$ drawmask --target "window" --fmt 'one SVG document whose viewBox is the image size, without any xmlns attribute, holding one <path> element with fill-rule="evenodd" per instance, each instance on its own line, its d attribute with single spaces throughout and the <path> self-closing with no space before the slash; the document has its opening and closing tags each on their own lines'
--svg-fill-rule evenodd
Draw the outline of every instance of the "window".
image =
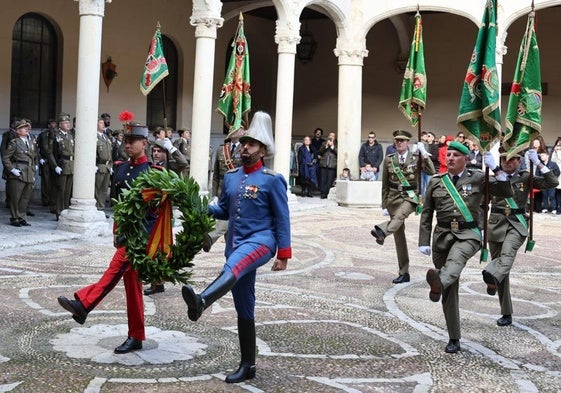
<svg viewBox="0 0 561 393">
<path fill-rule="evenodd" d="M 10 118 L 23 117 L 30 119 L 35 127 L 45 126 L 49 118 L 55 118 L 56 104 L 58 58 L 57 37 L 54 29 L 50 22 L 38 14 L 28 13 L 18 19 L 13 29 L 12 38 L 12 61 L 10 113 Z"/>
<path fill-rule="evenodd" d="M 154 87 L 147 97 L 147 125 L 152 131 L 155 127 L 164 125 L 163 92 L 162 84 L 164 85 L 166 101 L 166 107 L 167 125 L 177 130 L 176 121 L 177 123 L 177 96 L 178 74 L 178 56 L 176 47 L 170 39 L 162 34 L 162 41 L 164 54 L 168 67 L 169 75 Z"/>
</svg>

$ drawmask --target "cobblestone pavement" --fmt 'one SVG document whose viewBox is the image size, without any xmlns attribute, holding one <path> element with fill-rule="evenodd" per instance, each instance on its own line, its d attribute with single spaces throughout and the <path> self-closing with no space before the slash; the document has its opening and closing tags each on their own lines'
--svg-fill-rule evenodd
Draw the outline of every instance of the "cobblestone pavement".
<svg viewBox="0 0 561 393">
<path fill-rule="evenodd" d="M 196 324 L 188 320 L 179 286 L 166 284 L 166 292 L 145 298 L 147 335 L 143 350 L 125 355 L 114 355 L 112 350 L 126 339 L 126 319 L 124 293 L 122 283 L 89 315 L 85 325 L 77 325 L 57 303 L 57 295 L 71 296 L 75 290 L 98 279 L 113 253 L 111 238 L 86 239 L 58 231 L 51 216 L 38 207 L 29 227 L 14 228 L 7 225 L 6 209 L 0 213 L 0 292 L 0 392 L 270 392 L 557 392 L 561 390 L 561 276 L 559 265 L 561 216 L 536 214 L 535 244 L 534 252 L 519 255 L 511 277 L 515 310 L 513 326 L 499 328 L 495 323 L 500 311 L 497 297 L 486 295 L 478 255 L 469 261 L 461 277 L 460 301 L 462 324 L 462 352 L 450 355 L 443 352 L 447 339 L 441 305 L 428 300 L 429 287 L 423 278 L 432 261 L 417 251 L 418 217 L 412 216 L 406 224 L 412 267 L 410 284 L 392 285 L 391 280 L 398 274 L 393 238 L 387 239 L 383 247 L 376 244 L 369 232 L 373 224 L 384 220 L 379 209 L 340 208 L 332 200 L 299 199 L 292 211 L 294 257 L 285 272 L 272 272 L 265 266 L 258 271 L 257 290 L 258 371 L 255 379 L 233 386 L 223 382 L 224 375 L 238 366 L 239 358 L 235 312 L 230 294 L 215 303 Z M 223 265 L 224 242 L 217 243 L 210 253 L 201 253 L 195 258 L 194 285 L 199 290 L 211 282 Z"/>
</svg>

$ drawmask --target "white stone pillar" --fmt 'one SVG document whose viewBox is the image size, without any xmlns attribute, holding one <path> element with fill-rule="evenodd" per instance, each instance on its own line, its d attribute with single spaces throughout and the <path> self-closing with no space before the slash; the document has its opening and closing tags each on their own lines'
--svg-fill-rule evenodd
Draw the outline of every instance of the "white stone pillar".
<svg viewBox="0 0 561 393">
<path fill-rule="evenodd" d="M 78 56 L 78 65 L 76 103 L 76 121 L 75 154 L 73 184 L 73 191 L 70 208 L 62 212 L 57 228 L 65 230 L 87 234 L 100 234 L 110 233 L 110 225 L 105 218 L 105 213 L 97 210 L 94 197 L 95 177 L 96 139 L 99 99 L 100 63 L 101 53 L 102 25 L 104 14 L 105 3 L 111 0 L 78 0 L 79 4 L 80 26 Z"/>
<path fill-rule="evenodd" d="M 350 49 L 338 48 L 333 51 L 339 60 L 338 103 L 338 127 L 337 131 L 338 147 L 338 162 L 337 173 L 340 173 L 344 167 L 348 167 L 355 178 L 359 176 L 359 168 L 358 157 L 361 144 L 362 114 L 362 76 L 363 58 L 367 56 L 368 51 L 364 49 L 356 49 L 356 45 L 354 49 Z"/>
<path fill-rule="evenodd" d="M 190 22 L 195 28 L 196 44 L 193 93 L 191 151 L 191 158 L 190 175 L 199 184 L 201 194 L 208 195 L 209 167 L 209 157 L 212 113 L 215 46 L 217 28 L 222 26 L 223 20 L 220 16 L 220 9 L 199 9 L 194 6 L 194 12 Z"/>
<path fill-rule="evenodd" d="M 296 46 L 300 41 L 299 28 L 300 23 L 296 21 L 292 23 L 277 21 L 277 33 L 275 37 L 275 41 L 278 45 L 277 95 L 276 103 L 275 124 L 275 146 L 276 150 L 274 160 L 274 170 L 283 175 L 288 182 L 290 174 L 290 158 L 292 131 L 293 105 L 294 95 L 294 74 Z"/>
</svg>

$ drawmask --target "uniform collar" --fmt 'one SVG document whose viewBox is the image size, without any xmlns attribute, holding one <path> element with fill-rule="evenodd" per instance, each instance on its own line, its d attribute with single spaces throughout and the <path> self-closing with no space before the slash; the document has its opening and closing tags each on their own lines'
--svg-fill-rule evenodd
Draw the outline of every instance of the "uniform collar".
<svg viewBox="0 0 561 393">
<path fill-rule="evenodd" d="M 244 173 L 249 174 L 254 172 L 258 170 L 262 167 L 263 167 L 263 163 L 262 160 L 259 160 L 258 162 L 250 167 L 243 166 Z"/>
<path fill-rule="evenodd" d="M 132 166 L 136 166 L 141 165 L 147 162 L 148 160 L 147 156 L 145 155 L 139 157 L 138 158 L 133 160 L 129 160 L 129 165 Z"/>
</svg>

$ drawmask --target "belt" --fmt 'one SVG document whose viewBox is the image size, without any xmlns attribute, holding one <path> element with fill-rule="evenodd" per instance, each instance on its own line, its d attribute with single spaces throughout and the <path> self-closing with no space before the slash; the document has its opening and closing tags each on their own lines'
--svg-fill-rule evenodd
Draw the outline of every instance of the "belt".
<svg viewBox="0 0 561 393">
<path fill-rule="evenodd" d="M 390 184 L 390 188 L 395 189 L 399 191 L 403 191 L 416 190 L 416 187 L 409 185 L 410 186 L 405 186 L 401 184 L 397 185 L 393 184 Z"/>
<path fill-rule="evenodd" d="M 17 159 L 17 163 L 21 164 L 25 164 L 29 165 L 29 162 L 28 161 L 18 160 Z"/>
<path fill-rule="evenodd" d="M 468 229 L 472 229 L 477 227 L 477 222 L 475 221 L 467 222 L 461 221 L 457 221 L 445 222 L 438 220 L 436 225 L 442 228 L 455 230 Z"/>
<path fill-rule="evenodd" d="M 522 208 L 513 209 L 509 207 L 504 208 L 496 207 L 492 207 L 491 209 L 491 213 L 495 213 L 502 214 L 506 216 L 509 216 L 519 214 L 524 214 L 526 209 Z"/>
<path fill-rule="evenodd" d="M 110 162 L 111 164 L 111 160 L 104 161 L 99 159 L 96 159 L 96 164 L 101 165 L 109 165 Z"/>
<path fill-rule="evenodd" d="M 73 161 L 73 157 L 74 158 L 72 155 L 68 156 L 62 155 L 64 156 L 61 156 L 63 160 L 66 160 Z"/>
</svg>

